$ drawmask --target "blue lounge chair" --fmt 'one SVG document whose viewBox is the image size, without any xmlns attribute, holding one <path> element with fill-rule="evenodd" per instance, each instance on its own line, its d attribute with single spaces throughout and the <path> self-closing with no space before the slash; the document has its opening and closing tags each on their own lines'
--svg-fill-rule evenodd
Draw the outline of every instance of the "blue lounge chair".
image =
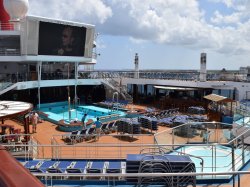
<svg viewBox="0 0 250 187">
<path fill-rule="evenodd" d="M 72 162 L 70 166 L 68 166 L 67 170 L 66 168 L 67 173 L 85 173 L 86 168 L 88 164 L 88 162 L 86 161 L 75 161 L 77 162 Z"/>
<path fill-rule="evenodd" d="M 56 167 L 54 166 L 56 165 L 59 163 L 56 161 L 46 160 L 48 161 L 44 161 L 39 168 L 43 173 L 46 173 L 48 168 Z"/>
<path fill-rule="evenodd" d="M 52 166 L 47 169 L 47 172 L 50 173 L 65 173 L 65 172 L 68 166 L 69 167 L 71 165 L 72 161 L 62 161 L 58 162 Z"/>
<path fill-rule="evenodd" d="M 103 172 L 105 168 L 105 162 L 103 161 L 93 161 L 87 169 L 86 168 L 87 173 L 103 173 Z"/>
<path fill-rule="evenodd" d="M 44 161 L 36 160 L 32 160 L 27 162 L 24 164 L 25 169 L 26 168 L 31 172 L 37 172 L 41 173 L 42 171 L 39 169 L 43 162 Z"/>
<path fill-rule="evenodd" d="M 106 173 L 121 173 L 122 169 L 122 165 L 121 161 L 111 161 L 107 164 Z"/>
</svg>

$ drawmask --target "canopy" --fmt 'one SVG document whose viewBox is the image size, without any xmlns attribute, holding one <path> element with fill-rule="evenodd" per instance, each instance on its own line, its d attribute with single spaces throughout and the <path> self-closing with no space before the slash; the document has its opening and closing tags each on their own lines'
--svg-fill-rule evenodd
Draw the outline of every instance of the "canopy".
<svg viewBox="0 0 250 187">
<path fill-rule="evenodd" d="M 220 95 L 214 94 L 210 94 L 205 96 L 204 97 L 204 98 L 215 102 L 225 102 L 223 103 L 230 102 L 234 102 L 234 100 L 230 98 L 225 97 Z"/>
<path fill-rule="evenodd" d="M 187 91 L 185 90 L 189 91 L 194 90 L 199 90 L 197 88 L 193 88 L 181 87 L 167 86 L 153 86 L 156 88 L 161 89 L 172 90 L 176 90 Z"/>
<path fill-rule="evenodd" d="M 18 115 L 26 114 L 27 113 L 33 109 L 33 105 L 29 103 L 25 102 L 15 101 L 0 101 L 0 119 L 3 119 L 9 117 L 14 117 Z"/>
</svg>

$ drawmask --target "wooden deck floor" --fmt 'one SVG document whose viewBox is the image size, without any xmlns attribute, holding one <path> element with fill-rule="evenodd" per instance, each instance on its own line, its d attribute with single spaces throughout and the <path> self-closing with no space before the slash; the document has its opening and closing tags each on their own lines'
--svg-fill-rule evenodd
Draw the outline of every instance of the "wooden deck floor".
<svg viewBox="0 0 250 187">
<path fill-rule="evenodd" d="M 136 136 L 132 138 L 121 138 L 117 137 L 111 135 L 116 135 L 116 133 L 106 136 L 101 136 L 99 140 L 97 141 L 92 140 L 88 141 L 84 141 L 83 143 L 78 143 L 73 145 L 69 145 L 60 150 L 64 152 L 64 158 L 72 158 L 72 154 L 74 157 L 73 158 L 90 158 L 94 159 L 94 158 L 98 159 L 103 158 L 125 158 L 127 153 L 133 153 L 138 154 L 139 152 L 138 148 L 132 149 L 131 147 L 123 148 L 108 146 L 110 144 L 122 145 L 129 144 L 127 145 L 137 144 L 141 144 L 140 149 L 144 147 L 143 144 L 154 144 L 154 139 L 153 135 L 149 136 L 147 135 L 138 137 Z M 43 122 L 38 124 L 37 129 L 37 133 L 31 134 L 35 139 L 39 141 L 40 144 L 45 145 L 51 145 L 51 139 L 53 136 L 58 144 L 66 144 L 62 139 L 62 135 L 67 134 L 57 130 L 57 125 L 51 123 L 46 121 Z M 164 143 L 172 144 L 171 131 L 166 131 L 170 128 L 164 127 L 159 127 L 158 133 L 163 131 L 168 132 L 169 135 L 165 136 Z M 245 175 L 241 177 L 241 181 L 240 186 L 242 187 L 246 187 L 250 186 L 250 175 Z M 15 121 L 11 120 L 6 120 L 5 123 L 6 124 L 14 125 L 15 128 L 21 128 L 22 132 L 24 131 L 23 126 Z M 49 159 L 52 155 L 52 151 L 50 147 L 44 147 L 44 157 Z M 219 185 L 196 185 L 202 187 L 229 187 L 233 185 L 221 184 Z M 182 143 L 186 142 L 183 139 L 179 138 L 178 142 Z M 105 145 L 107 147 L 98 148 L 100 144 Z M 30 125 L 30 131 L 32 130 Z M 217 136 L 221 136 L 218 133 Z"/>
</svg>

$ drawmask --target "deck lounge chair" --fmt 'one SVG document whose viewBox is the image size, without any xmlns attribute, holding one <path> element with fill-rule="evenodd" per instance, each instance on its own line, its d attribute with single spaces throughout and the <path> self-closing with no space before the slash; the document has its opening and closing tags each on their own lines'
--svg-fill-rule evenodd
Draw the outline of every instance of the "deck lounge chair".
<svg viewBox="0 0 250 187">
<path fill-rule="evenodd" d="M 55 167 L 57 164 L 58 166 L 58 161 L 56 161 L 46 160 L 48 161 L 44 161 L 38 169 L 39 169 L 44 173 L 46 173 L 48 168 Z"/>
<path fill-rule="evenodd" d="M 104 173 L 105 165 L 106 165 L 104 161 L 93 161 L 87 169 L 86 168 L 87 173 Z"/>
<path fill-rule="evenodd" d="M 27 162 L 24 164 L 25 169 L 26 168 L 31 172 L 36 172 L 40 173 L 43 172 L 39 169 L 43 162 L 44 161 L 36 160 L 32 160 Z"/>
<path fill-rule="evenodd" d="M 107 129 L 108 123 L 104 123 L 106 124 L 102 124 L 101 128 L 99 129 L 101 129 L 101 133 L 106 134 L 107 133 Z"/>
<path fill-rule="evenodd" d="M 92 126 L 91 129 L 90 127 L 86 133 L 85 139 L 87 140 L 93 138 L 91 137 L 96 137 L 94 136 L 95 130 L 94 126 L 93 128 Z"/>
<path fill-rule="evenodd" d="M 71 165 L 72 161 L 62 161 L 58 162 L 52 166 L 47 169 L 47 172 L 50 173 L 65 173 L 65 172 L 67 168 L 67 167 Z"/>
<path fill-rule="evenodd" d="M 71 165 L 66 168 L 66 172 L 69 173 L 86 173 L 86 168 L 88 164 L 88 162 L 86 161 L 75 161 L 77 162 L 72 162 Z"/>
<path fill-rule="evenodd" d="M 117 125 L 116 121 L 112 121 L 114 122 L 110 122 L 107 126 L 107 130 L 108 132 L 113 131 L 111 132 L 116 131 Z"/>
<path fill-rule="evenodd" d="M 67 142 L 74 143 L 76 140 L 77 135 L 81 132 L 79 131 L 73 131 L 69 134 L 66 134 L 62 136 L 62 139 L 66 141 Z"/>
<path fill-rule="evenodd" d="M 120 161 L 109 161 L 107 165 L 106 172 L 107 173 L 121 173 L 122 171 L 122 162 Z"/>
<path fill-rule="evenodd" d="M 86 135 L 88 131 L 88 129 L 84 129 L 80 131 L 77 133 L 76 140 L 76 142 L 82 142 Z"/>
</svg>

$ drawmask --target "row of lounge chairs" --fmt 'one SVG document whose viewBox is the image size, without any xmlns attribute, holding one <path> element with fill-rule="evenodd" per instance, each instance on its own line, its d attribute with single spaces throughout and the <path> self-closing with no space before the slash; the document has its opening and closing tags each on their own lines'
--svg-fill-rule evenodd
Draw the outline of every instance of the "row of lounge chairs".
<svg viewBox="0 0 250 187">
<path fill-rule="evenodd" d="M 62 136 L 62 139 L 66 142 L 73 144 L 78 142 L 82 142 L 84 140 L 88 140 L 94 137 L 95 139 L 96 135 L 96 129 L 93 127 L 89 128 L 88 128 L 77 131 L 73 131 L 69 134 L 66 134 Z M 116 121 L 112 121 L 112 122 L 102 124 L 101 129 L 101 133 L 106 134 L 112 132 L 116 130 Z"/>
<path fill-rule="evenodd" d="M 126 134 L 124 133 L 133 134 L 140 134 L 141 132 L 141 125 L 136 118 L 124 118 L 117 121 L 117 133 Z"/>
<path fill-rule="evenodd" d="M 112 99 L 108 99 L 102 102 L 97 103 L 98 105 L 103 106 L 108 108 L 115 107 L 120 108 L 124 108 L 128 105 L 128 101 L 126 100 L 119 100 L 118 102 L 114 102 Z"/>
<path fill-rule="evenodd" d="M 125 161 L 115 160 L 116 161 L 95 160 L 91 161 L 81 160 L 73 161 L 63 160 L 59 161 L 49 160 L 32 160 L 25 163 L 24 166 L 26 168 L 31 172 L 38 173 L 125 173 L 126 163 Z"/>
<path fill-rule="evenodd" d="M 190 122 L 203 122 L 207 121 L 207 116 L 201 115 L 175 115 L 177 116 L 172 116 L 165 118 L 157 120 L 159 124 L 164 125 L 175 126 Z"/>
<path fill-rule="evenodd" d="M 206 111 L 205 110 L 202 106 L 193 106 L 189 107 L 187 111 L 189 112 L 187 113 L 196 114 L 205 114 Z"/>
<path fill-rule="evenodd" d="M 154 117 L 158 119 L 160 119 L 174 115 L 178 114 L 179 112 L 179 108 L 173 108 L 175 109 L 171 109 L 165 110 L 160 112 L 147 114 L 148 117 Z"/>
</svg>

